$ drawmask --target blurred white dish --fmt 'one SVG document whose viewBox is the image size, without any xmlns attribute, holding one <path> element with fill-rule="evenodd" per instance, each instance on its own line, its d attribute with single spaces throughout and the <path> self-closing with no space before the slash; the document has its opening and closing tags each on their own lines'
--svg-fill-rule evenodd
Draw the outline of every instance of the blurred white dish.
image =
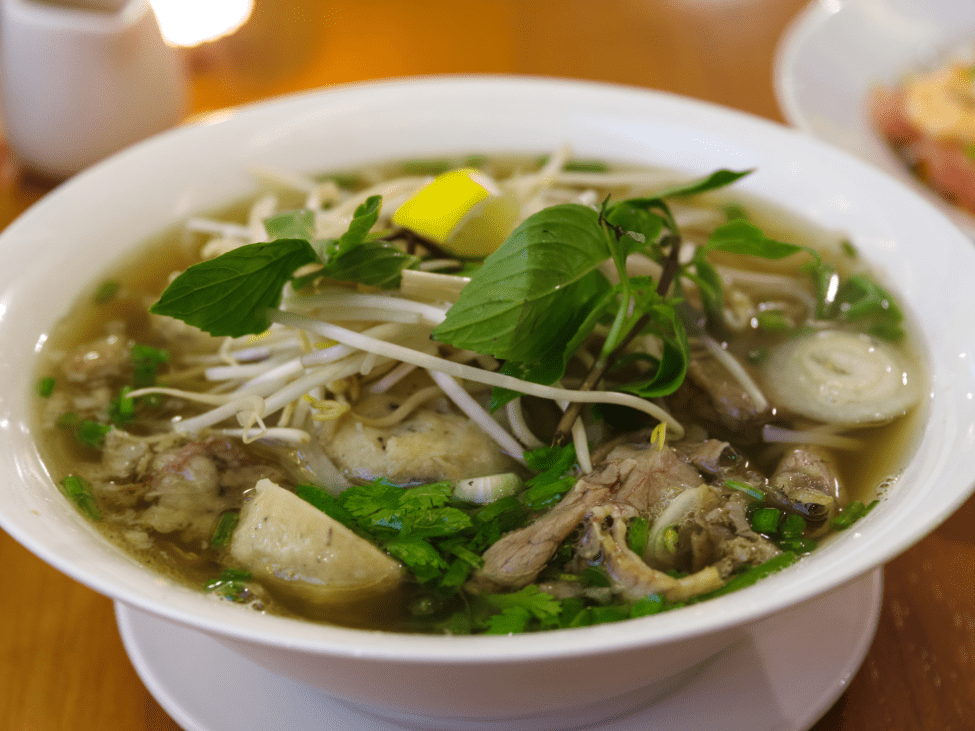
<svg viewBox="0 0 975 731">
<path fill-rule="evenodd" d="M 882 598 L 882 569 L 878 569 L 844 587 L 769 618 L 751 628 L 745 637 L 706 665 L 684 685 L 650 707 L 618 719 L 587 727 L 591 731 L 631 731 L 636 728 L 687 729 L 714 731 L 748 727 L 779 731 L 804 731 L 822 715 L 844 691 L 861 664 L 876 630 Z M 278 731 L 311 731 L 325 726 L 346 731 L 410 731 L 410 727 L 378 720 L 311 689 L 278 676 L 226 649 L 210 637 L 117 603 L 116 614 L 123 641 L 138 674 L 162 707 L 187 731 L 235 731 L 242 728 L 274 728 Z M 800 626 L 830 626 L 828 633 L 796 632 Z M 728 703 L 728 698 L 743 698 L 743 703 Z M 862 611 L 847 611 L 853 605 Z"/>
<path fill-rule="evenodd" d="M 72 3 L 41 0 L 5 0 L 0 5 L 0 69 L 4 133 L 19 162 L 36 173 L 59 181 L 119 150 L 179 123 L 186 108 L 182 58 L 177 49 L 165 43 L 148 0 L 104 0 Z"/>
<path fill-rule="evenodd" d="M 833 590 L 884 564 L 935 528 L 971 494 L 975 478 L 975 401 L 962 395 L 975 393 L 975 293 L 967 282 L 975 266 L 975 248 L 950 221 L 895 179 L 811 136 L 740 112 L 662 93 L 602 84 L 521 77 L 442 77 L 347 86 L 275 100 L 159 135 L 83 172 L 54 191 L 0 234 L 0 435 L 0 527 L 51 565 L 111 598 L 208 636 L 266 669 L 378 714 L 398 719 L 409 713 L 429 726 L 543 729 L 603 721 L 648 704 L 688 671 L 745 636 L 755 623 Z M 707 174 L 717 168 L 757 169 L 736 187 L 849 237 L 899 297 L 919 331 L 918 345 L 930 370 L 925 429 L 908 464 L 877 508 L 844 533 L 793 566 L 749 588 L 671 612 L 615 624 L 514 636 L 436 636 L 362 631 L 260 614 L 222 601 L 153 573 L 111 544 L 59 492 L 39 457 L 32 433 L 36 353 L 53 326 L 98 276 L 153 235 L 187 217 L 253 193 L 253 168 L 313 173 L 391 160 L 476 153 L 540 154 L 565 143 L 579 156 Z"/>
<path fill-rule="evenodd" d="M 930 65 L 959 45 L 975 42 L 975 3 L 952 0 L 814 0 L 795 20 L 780 41 L 774 68 L 774 82 L 777 99 L 784 116 L 793 125 L 864 159 L 904 181 L 951 216 L 957 224 L 975 235 L 975 217 L 950 205 L 912 176 L 871 124 L 867 109 L 868 92 L 877 85 L 894 82 L 911 70 Z"/>
</svg>

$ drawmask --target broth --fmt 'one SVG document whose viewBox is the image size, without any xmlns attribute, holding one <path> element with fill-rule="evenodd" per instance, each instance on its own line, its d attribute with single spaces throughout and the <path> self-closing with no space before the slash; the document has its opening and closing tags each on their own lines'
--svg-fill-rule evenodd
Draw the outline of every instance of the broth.
<svg viewBox="0 0 975 731">
<path fill-rule="evenodd" d="M 120 405 L 119 388 L 133 385 L 130 343 L 168 352 L 168 360 L 155 362 L 161 384 L 185 390 L 223 392 L 253 377 L 251 372 L 216 388 L 203 378 L 203 368 L 219 366 L 222 338 L 190 337 L 186 351 L 163 336 L 158 317 L 147 312 L 168 286 L 173 272 L 185 271 L 211 236 L 188 232 L 180 226 L 143 245 L 132 258 L 109 271 L 54 329 L 41 354 L 39 380 L 54 379 L 53 391 L 39 402 L 38 421 L 39 448 L 55 481 L 74 474 L 93 485 L 94 500 L 101 517 L 96 523 L 107 538 L 173 581 L 208 589 L 254 609 L 307 619 L 391 631 L 452 633 L 522 631 L 506 623 L 516 611 L 497 596 L 529 598 L 532 586 L 553 598 L 566 622 L 548 625 L 528 611 L 522 629 L 547 629 L 620 619 L 672 608 L 714 594 L 753 567 L 791 554 L 802 555 L 835 532 L 829 528 L 853 504 L 869 505 L 894 478 L 914 445 L 924 413 L 918 405 L 879 424 L 823 427 L 807 417 L 790 418 L 775 404 L 754 420 L 716 412 L 704 378 L 692 373 L 675 393 L 657 398 L 688 431 L 684 439 L 671 440 L 653 429 L 660 421 L 626 406 L 601 405 L 588 409 L 589 440 L 611 441 L 636 431 L 636 442 L 654 444 L 653 450 L 675 445 L 675 482 L 693 465 L 700 483 L 679 491 L 668 483 L 660 488 L 668 495 L 640 510 L 618 497 L 622 483 L 614 483 L 612 500 L 600 502 L 590 497 L 605 487 L 597 484 L 620 459 L 641 465 L 651 450 L 623 445 L 605 462 L 593 464 L 593 484 L 579 493 L 591 503 L 578 525 L 560 540 L 526 585 L 505 584 L 507 577 L 492 571 L 494 555 L 516 536 L 565 506 L 586 476 L 581 468 L 563 469 L 546 496 L 539 498 L 537 462 L 521 463 L 518 456 L 492 445 L 476 428 L 470 455 L 452 461 L 449 454 L 468 429 L 465 417 L 439 392 L 414 412 L 432 420 L 449 419 L 444 427 L 452 436 L 439 462 L 444 472 L 436 476 L 376 474 L 372 463 L 352 463 L 337 445 L 348 439 L 341 425 L 358 419 L 358 432 L 371 428 L 369 418 L 385 418 L 412 395 L 435 388 L 432 377 L 420 371 L 367 399 L 368 390 L 395 371 L 395 363 L 358 367 L 369 375 L 347 374 L 310 389 L 311 398 L 294 400 L 279 416 L 282 436 L 252 440 L 221 433 L 231 422 L 220 420 L 193 433 L 173 436 L 171 424 L 206 418 L 211 407 L 178 394 L 162 393 L 136 402 L 137 417 L 115 426 L 133 434 L 141 452 L 123 478 L 111 471 L 101 443 Z M 438 510 L 459 510 L 473 525 L 453 547 L 430 526 L 390 537 L 390 519 L 369 519 L 379 532 L 369 536 L 383 547 L 385 559 L 406 569 L 376 568 L 380 571 L 402 571 L 388 589 L 338 601 L 298 570 L 276 565 L 263 582 L 242 557 L 254 547 L 215 543 L 215 525 L 228 513 L 246 522 L 247 503 L 272 494 L 272 487 L 258 488 L 264 479 L 299 495 L 334 518 L 345 494 L 331 479 L 358 486 L 371 485 L 376 496 L 395 482 L 403 495 L 429 484 L 450 484 L 453 491 L 467 480 L 482 480 L 505 493 L 485 503 L 449 497 L 432 504 L 424 514 L 449 515 Z M 812 245 L 843 281 L 864 270 L 844 239 L 759 202 L 714 192 L 674 206 L 675 217 L 688 221 L 681 229 L 687 240 L 699 238 L 744 213 L 772 239 Z M 794 302 L 792 295 L 765 298 L 757 310 L 744 293 L 736 306 L 748 315 L 740 332 L 721 348 L 737 358 L 747 376 L 765 391 L 765 353 L 785 338 L 801 338 L 813 320 L 822 328 L 819 316 L 793 322 L 802 303 L 816 295 L 813 287 Z M 832 495 L 811 495 L 809 461 L 794 471 L 801 476 L 772 484 L 784 457 L 797 444 L 779 441 L 769 426 L 797 430 L 807 437 L 838 444 L 840 448 L 810 447 L 808 453 L 821 456 L 833 471 L 838 485 Z M 323 178 L 340 182 L 341 195 L 350 196 L 380 181 L 413 173 L 434 174 L 457 167 L 457 161 L 400 164 Z M 97 361 L 107 333 L 125 344 L 126 356 L 105 374 L 72 381 L 66 375 L 75 356 L 81 372 Z M 624 545 L 647 562 L 651 584 L 620 583 L 612 552 Z M 212 498 L 205 508 L 185 508 L 185 486 L 172 487 L 172 481 L 197 479 L 189 473 L 217 469 L 209 488 Z M 596 206 L 609 193 L 616 199 L 641 195 L 639 185 L 608 184 L 589 196 L 590 184 L 565 184 L 571 196 Z M 537 162 L 519 158 L 477 162 L 482 172 L 500 181 L 534 168 Z M 431 578 L 406 548 L 420 540 L 433 540 L 446 569 Z M 739 538 L 748 542 L 748 559 L 731 565 L 730 553 L 716 537 L 738 519 Z M 690 456 L 690 446 L 708 439 L 731 442 L 710 468 Z M 208 214 L 205 219 L 235 223 L 240 234 L 255 203 L 248 201 Z M 547 444 L 554 436 L 561 411 L 551 410 L 527 422 Z M 751 268 L 769 286 L 780 287 L 787 266 L 778 260 L 755 266 Z M 898 357 L 910 363 L 911 375 L 924 380 L 924 367 L 908 338 L 897 347 Z M 491 540 L 472 532 L 489 524 L 480 516 L 518 502 L 503 523 L 491 528 Z M 395 245 L 410 249 L 426 246 L 439 257 L 445 253 L 428 239 L 406 236 Z M 94 446 L 79 439 L 81 421 L 103 425 Z M 331 280 L 313 285 L 335 297 L 357 289 Z M 757 512 L 778 511 L 774 528 L 764 533 L 756 527 Z M 274 340 L 255 336 L 236 339 L 239 354 Z M 278 189 L 277 212 L 300 205 L 300 197 Z M 586 376 L 586 361 L 569 365 L 563 378 L 568 382 Z M 742 256 L 727 253 L 715 265 L 732 271 L 742 265 Z M 337 320 L 358 332 L 375 322 L 356 323 L 346 308 Z M 303 428 L 315 435 L 313 442 L 281 442 Z M 441 341 L 430 352 L 457 358 L 460 351 Z M 679 515 L 673 511 L 694 491 L 701 501 Z M 608 326 L 593 331 L 594 351 L 612 334 Z M 294 353 L 315 353 L 315 344 L 305 334 Z M 316 421 L 327 407 L 357 411 Z M 788 518 L 804 517 L 800 530 L 787 534 L 784 527 Z M 701 295 L 689 288 L 687 299 L 694 307 L 703 307 Z M 641 378 L 644 358 L 634 358 L 629 368 Z M 365 533 L 367 520 L 360 518 L 349 533 Z M 691 340 L 699 350 L 704 337 L 691 327 Z M 519 488 L 509 490 L 493 477 L 500 474 Z M 374 437 L 388 453 L 392 436 Z M 722 526 L 707 524 L 703 515 L 717 514 Z M 322 462 L 331 464 L 332 477 L 322 480 Z M 720 570 L 704 564 L 706 557 L 719 558 Z M 641 530 L 648 534 L 643 544 L 631 543 Z M 485 399 L 484 388 L 470 388 L 476 399 Z M 320 350 L 336 346 L 322 334 Z M 694 589 L 694 581 L 709 581 L 705 590 Z M 471 265 L 458 261 L 455 266 L 467 274 Z M 633 174 L 641 172 L 621 167 L 610 170 Z M 100 391 L 96 405 L 85 405 Z M 606 374 L 609 382 L 625 377 Z M 235 532 L 228 541 L 242 541 Z M 541 400 L 526 395 L 525 403 Z"/>
</svg>

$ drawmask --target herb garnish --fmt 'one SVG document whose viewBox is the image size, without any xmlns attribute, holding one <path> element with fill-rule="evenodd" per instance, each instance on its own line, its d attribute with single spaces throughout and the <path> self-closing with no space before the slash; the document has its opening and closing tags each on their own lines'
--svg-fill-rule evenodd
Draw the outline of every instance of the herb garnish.
<svg viewBox="0 0 975 731">
<path fill-rule="evenodd" d="M 902 335 L 901 312 L 886 292 L 862 274 L 840 283 L 835 272 L 810 248 L 771 239 L 745 218 L 735 217 L 717 227 L 686 263 L 678 258 L 684 240 L 665 200 L 699 195 L 730 185 L 752 171 L 721 170 L 699 179 L 663 190 L 654 196 L 604 203 L 597 209 L 577 204 L 554 205 L 526 218 L 477 271 L 431 336 L 438 341 L 501 359 L 503 373 L 548 386 L 561 378 L 571 357 L 599 324 L 607 331 L 602 348 L 579 390 L 595 390 L 610 370 L 638 359 L 644 362 L 644 376 L 616 388 L 647 398 L 666 396 L 677 389 L 685 377 L 689 356 L 686 327 L 704 327 L 721 334 L 722 284 L 708 255 L 717 251 L 777 260 L 803 252 L 811 258 L 804 268 L 817 285 L 820 317 L 862 322 L 876 336 L 895 339 Z M 273 241 L 243 246 L 214 259 L 191 266 L 171 283 L 151 312 L 177 318 L 215 335 L 239 336 L 263 332 L 270 324 L 268 309 L 278 307 L 287 282 L 298 288 L 328 278 L 387 288 L 398 287 L 402 270 L 417 266 L 421 259 L 373 232 L 383 201 L 373 195 L 357 208 L 347 232 L 337 239 L 315 240 L 313 212 L 303 211 L 278 215 L 265 222 Z M 663 267 L 658 280 L 629 275 L 625 267 L 628 255 L 643 254 Z M 661 358 L 627 352 L 627 345 L 641 333 L 654 335 L 662 344 Z M 556 431 L 555 444 L 564 442 L 583 405 L 574 402 L 565 412 Z M 684 279 L 694 284 L 700 294 L 702 313 L 693 312 L 683 298 Z M 491 406 L 496 409 L 515 396 L 515 392 L 494 389 Z M 787 326 L 768 317 L 765 327 Z M 310 271 L 295 279 L 296 272 L 310 264 Z M 607 267 L 619 282 L 614 284 L 606 275 Z"/>
</svg>

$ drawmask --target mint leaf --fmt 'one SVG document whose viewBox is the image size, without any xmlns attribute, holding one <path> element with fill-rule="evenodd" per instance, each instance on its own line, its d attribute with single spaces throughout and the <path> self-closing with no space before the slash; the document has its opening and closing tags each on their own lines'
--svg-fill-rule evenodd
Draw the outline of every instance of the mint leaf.
<svg viewBox="0 0 975 731">
<path fill-rule="evenodd" d="M 149 308 L 152 313 L 176 318 L 216 336 L 236 337 L 264 332 L 271 324 L 266 311 L 279 306 L 284 285 L 301 266 L 319 261 L 309 242 L 299 239 L 280 239 L 273 242 L 244 245 L 214 259 L 191 265 L 171 283 L 157 302 Z"/>
<path fill-rule="evenodd" d="M 420 257 L 408 253 L 388 242 L 371 238 L 370 231 L 377 222 L 381 207 L 382 199 L 379 195 L 370 197 L 356 209 L 348 230 L 339 238 L 321 243 L 321 259 L 324 263 L 324 268 L 313 276 L 323 276 L 343 281 L 351 281 L 387 289 L 399 288 L 402 270 L 411 268 L 420 262 Z"/>
<path fill-rule="evenodd" d="M 365 242 L 370 231 L 377 221 L 381 209 L 382 199 L 378 194 L 370 197 L 356 208 L 348 230 L 338 239 L 337 254 L 344 254 Z"/>
</svg>

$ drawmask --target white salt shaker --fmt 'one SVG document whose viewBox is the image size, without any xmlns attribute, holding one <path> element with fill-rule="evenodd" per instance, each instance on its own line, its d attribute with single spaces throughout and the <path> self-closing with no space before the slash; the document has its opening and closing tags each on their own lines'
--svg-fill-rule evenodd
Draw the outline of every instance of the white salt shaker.
<svg viewBox="0 0 975 731">
<path fill-rule="evenodd" d="M 0 96 L 2 100 L 3 132 L 10 149 L 20 163 L 40 175 L 59 181 L 123 148 L 180 122 L 185 112 L 185 80 L 180 52 L 165 43 L 148 0 L 0 0 Z"/>
</svg>

